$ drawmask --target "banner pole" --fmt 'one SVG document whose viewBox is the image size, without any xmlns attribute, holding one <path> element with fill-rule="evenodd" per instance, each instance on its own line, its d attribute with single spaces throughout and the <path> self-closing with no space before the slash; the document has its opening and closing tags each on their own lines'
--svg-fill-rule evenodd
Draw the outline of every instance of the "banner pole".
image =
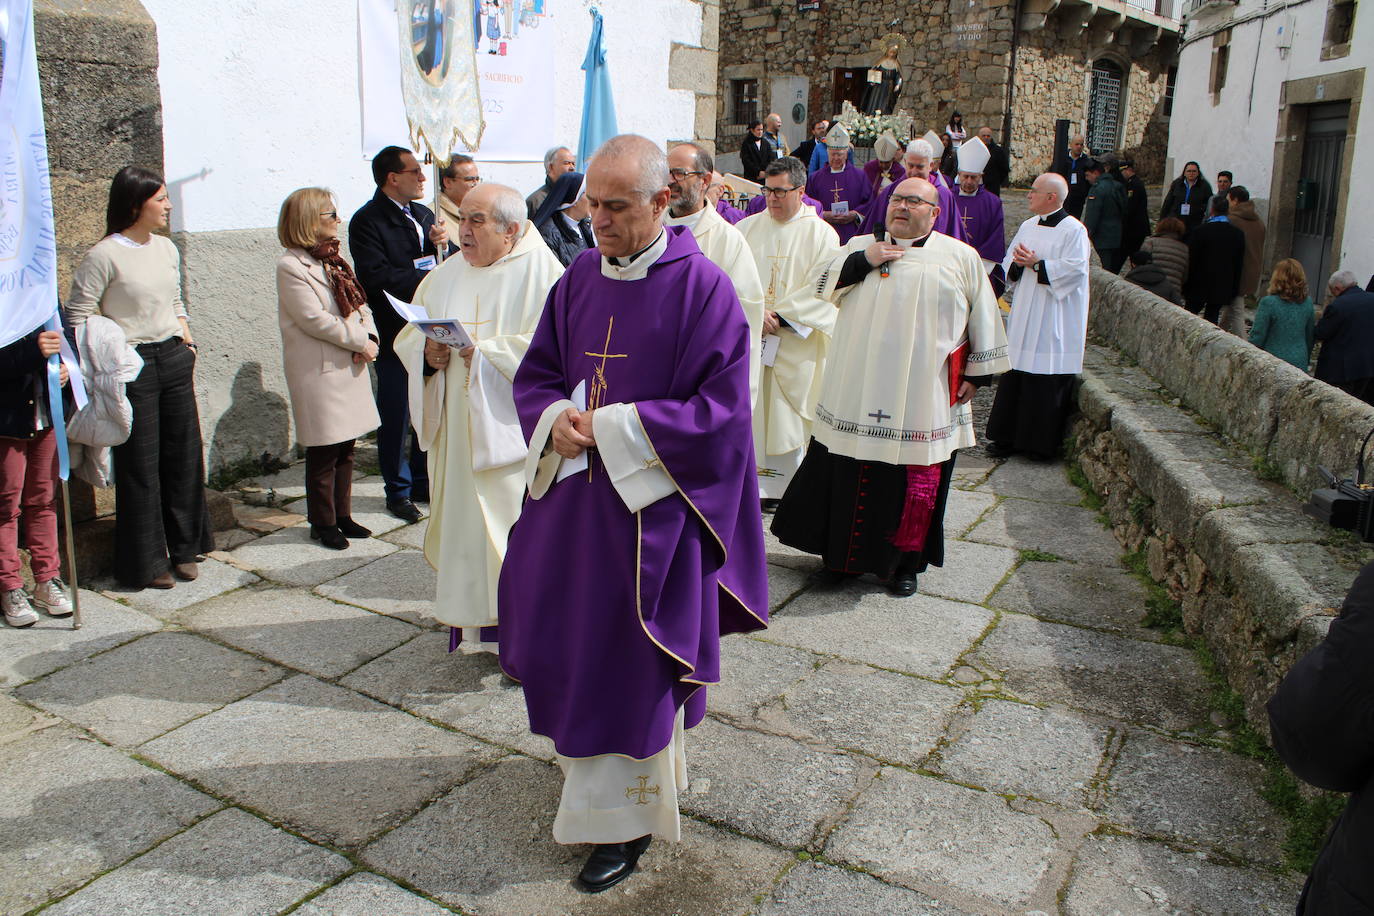
<svg viewBox="0 0 1374 916">
<path fill-rule="evenodd" d="M 72 630 L 82 629 L 82 614 L 80 604 L 78 574 L 75 553 L 69 486 L 67 479 L 63 478 L 61 483 L 68 566 L 68 578 L 73 606 Z"/>
<path fill-rule="evenodd" d="M 432 161 L 435 187 L 435 194 L 433 204 L 433 211 L 437 220 L 443 219 L 443 211 L 440 204 L 440 197 L 443 193 L 442 182 L 442 171 L 437 159 L 430 155 Z M 436 263 L 442 263 L 447 252 L 436 245 Z"/>
</svg>

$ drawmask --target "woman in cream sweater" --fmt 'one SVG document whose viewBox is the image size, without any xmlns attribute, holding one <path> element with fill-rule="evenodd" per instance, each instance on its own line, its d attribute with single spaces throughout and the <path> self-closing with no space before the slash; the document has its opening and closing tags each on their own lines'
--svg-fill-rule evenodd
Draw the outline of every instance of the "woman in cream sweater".
<svg viewBox="0 0 1374 916">
<path fill-rule="evenodd" d="M 298 440 L 306 449 L 306 503 L 312 538 L 333 549 L 346 549 L 350 538 L 366 538 L 372 533 L 351 518 L 351 488 L 355 439 L 380 425 L 366 365 L 378 356 L 378 337 L 365 295 L 349 264 L 339 255 L 341 221 L 331 192 L 321 188 L 303 188 L 291 193 L 280 208 L 278 239 L 286 250 L 277 263 L 277 282 L 284 365 Z"/>
<path fill-rule="evenodd" d="M 125 167 L 113 179 L 107 211 L 107 235 L 90 250 L 76 270 L 66 308 L 68 322 L 76 327 L 96 312 L 118 323 L 145 363 L 138 377 L 127 383 L 126 394 L 132 409 L 132 431 L 127 441 L 113 449 L 116 495 L 116 576 L 130 587 L 172 588 L 174 576 L 187 581 L 198 577 L 197 556 L 214 548 L 205 497 L 202 442 L 194 388 L 196 348 L 181 295 L 179 253 L 169 238 L 154 233 L 167 227 L 171 206 L 163 178 L 143 168 Z"/>
</svg>

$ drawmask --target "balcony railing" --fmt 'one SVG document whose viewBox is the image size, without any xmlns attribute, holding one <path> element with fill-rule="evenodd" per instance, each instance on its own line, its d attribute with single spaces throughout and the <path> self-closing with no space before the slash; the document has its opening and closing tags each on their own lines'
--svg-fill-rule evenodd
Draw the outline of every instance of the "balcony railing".
<svg viewBox="0 0 1374 916">
<path fill-rule="evenodd" d="M 1183 18 L 1192 19 L 1205 12 L 1226 9 L 1234 9 L 1237 5 L 1239 0 L 1184 0 Z"/>
</svg>

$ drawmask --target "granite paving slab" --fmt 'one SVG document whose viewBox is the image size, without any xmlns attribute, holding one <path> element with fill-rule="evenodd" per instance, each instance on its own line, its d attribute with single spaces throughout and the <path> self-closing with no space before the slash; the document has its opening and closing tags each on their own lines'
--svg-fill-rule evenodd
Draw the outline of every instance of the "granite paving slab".
<svg viewBox="0 0 1374 916">
<path fill-rule="evenodd" d="M 1019 552 L 1014 549 L 966 541 L 947 541 L 944 567 L 932 566 L 918 576 L 918 590 L 925 594 L 982 605 L 1018 560 Z"/>
<path fill-rule="evenodd" d="M 808 573 L 822 566 L 820 558 L 815 555 L 806 553 L 786 545 L 779 541 L 769 528 L 772 522 L 772 514 L 763 515 L 766 555 L 769 564 L 794 568 Z"/>
<path fill-rule="evenodd" d="M 960 728 L 958 736 L 943 751 L 936 769 L 960 783 L 982 787 L 995 792 L 1029 796 L 1081 810 L 1087 803 L 1089 786 L 1100 769 L 1112 729 L 1068 710 L 1048 709 L 999 700 L 989 700 Z"/>
<path fill-rule="evenodd" d="M 1105 818 L 1134 832 L 1179 839 L 1220 849 L 1246 860 L 1277 864 L 1283 860 L 1278 841 L 1285 833 L 1285 824 L 1259 795 L 1265 775 L 1261 763 L 1219 750 L 1174 741 L 1138 730 L 1129 731 L 1109 778 L 1106 799 L 1101 811 Z"/>
<path fill-rule="evenodd" d="M 1192 654 L 1185 649 L 1131 639 L 1007 613 L 980 647 L 977 657 L 985 667 L 1004 672 L 1005 689 L 1020 699 L 1063 704 L 1169 730 L 1191 729 L 1207 721 L 1207 684 Z"/>
<path fill-rule="evenodd" d="M 134 589 L 118 585 L 109 579 L 101 584 L 101 591 L 108 596 L 164 620 L 171 619 L 182 609 L 224 593 L 260 581 L 256 575 L 213 558 L 208 557 L 199 563 L 199 577 L 189 583 L 178 579 L 172 589 Z"/>
<path fill-rule="evenodd" d="M 304 676 L 296 676 L 190 723 L 143 746 L 142 753 L 171 770 L 296 828 L 312 839 L 351 847 L 403 820 L 431 798 L 501 756 L 498 750 L 403 714 L 354 692 Z"/>
<path fill-rule="evenodd" d="M 21 913 L 40 905 L 145 850 L 223 805 L 219 801 L 192 789 L 164 773 L 131 760 L 122 753 L 57 726 L 0 745 L 0 771 L 8 776 L 0 782 L 0 847 L 8 851 L 6 867 L 0 868 L 0 913 Z"/>
<path fill-rule="evenodd" d="M 848 816 L 831 837 L 825 851 L 829 858 L 858 867 L 882 878 L 920 890 L 940 885 L 1007 907 L 1021 907 L 1030 901 L 1047 870 L 1055 847 L 1055 834 L 1041 818 L 1015 811 L 999 796 L 890 768 L 863 793 Z"/>
<path fill-rule="evenodd" d="M 293 526 L 305 521 L 305 516 L 296 512 L 273 506 L 264 506 L 235 502 L 233 508 L 235 519 L 240 527 L 258 535 L 268 534 L 286 527 Z"/>
<path fill-rule="evenodd" d="M 798 595 L 808 586 L 809 572 L 791 567 L 769 564 L 767 568 L 769 583 L 769 610 L 771 614 Z"/>
<path fill-rule="evenodd" d="M 414 524 L 404 525 L 380 536 L 382 540 L 395 544 L 401 547 L 417 550 L 423 550 L 424 540 L 427 530 L 428 518 Z"/>
<path fill-rule="evenodd" d="M 18 631 L 6 628 L 0 641 L 0 686 L 13 686 L 44 675 L 117 645 L 162 628 L 161 621 L 123 605 L 95 592 L 82 589 L 80 595 L 84 623 L 80 630 L 72 630 L 71 618 L 57 619 L 40 614 L 40 620 L 32 626 Z"/>
<path fill-rule="evenodd" d="M 1120 568 L 1064 562 L 1030 562 L 1022 564 L 988 601 L 990 605 L 1045 619 L 1112 631 L 1138 639 L 1160 640 L 1159 632 L 1139 626 L 1146 610 L 1147 594 L 1143 585 L 1129 572 Z"/>
<path fill-rule="evenodd" d="M 371 476 L 355 480 L 352 487 L 351 516 L 357 522 L 370 529 L 375 537 L 407 527 L 408 523 L 389 512 L 386 507 L 383 477 Z M 418 503 L 417 508 L 427 517 L 429 508 L 427 504 Z"/>
<path fill-rule="evenodd" d="M 1090 563 L 1117 568 L 1123 549 L 1113 537 L 1100 526 L 1094 511 L 1080 507 L 1015 498 L 1006 498 L 965 536 L 971 540 L 1023 550 L 1027 549 L 1050 553 L 1075 563 Z"/>
<path fill-rule="evenodd" d="M 857 751 L 886 761 L 915 766 L 931 751 L 945 731 L 954 709 L 963 699 L 963 691 L 921 679 L 840 661 L 832 661 L 787 691 L 782 710 L 769 718 L 771 727 L 782 727 L 805 738 L 818 738 L 829 746 Z"/>
<path fill-rule="evenodd" d="M 240 546 L 255 540 L 260 536 L 257 532 L 241 528 L 234 528 L 214 533 L 214 538 L 215 549 L 206 556 L 224 562 L 227 558 L 227 554 Z M 226 556 L 216 556 L 222 553 Z"/>
<path fill-rule="evenodd" d="M 921 594 L 905 598 L 892 597 L 882 586 L 865 579 L 834 589 L 810 589 L 788 605 L 785 613 L 771 623 L 766 638 L 770 641 L 926 677 L 941 678 L 993 621 L 993 613 L 979 607 Z"/>
<path fill-rule="evenodd" d="M 406 622 L 314 596 L 298 589 L 263 587 L 242 590 L 201 604 L 185 615 L 184 625 L 213 638 L 296 669 L 327 678 L 337 677 L 413 638 L 420 631 Z"/>
<path fill-rule="evenodd" d="M 1084 495 L 1080 489 L 1068 481 L 1063 464 L 1059 462 L 1037 462 L 1019 456 L 1006 459 L 994 469 L 978 490 L 982 492 L 1075 506 L 1079 505 Z"/>
<path fill-rule="evenodd" d="M 284 832 L 241 810 L 229 808 L 205 820 L 148 853 L 98 879 L 47 911 L 55 916 L 159 916 L 208 913 L 250 916 L 275 914 L 352 867 L 345 858 Z"/>
<path fill-rule="evenodd" d="M 820 750 L 780 737 L 734 728 L 708 719 L 688 733 L 688 792 L 679 797 L 682 810 L 785 847 L 818 849 L 823 827 L 837 816 L 876 767 L 851 755 Z"/>
<path fill-rule="evenodd" d="M 552 761 L 554 753 L 551 740 L 530 733 L 522 690 L 504 679 L 494 656 L 483 651 L 449 653 L 447 632 L 428 632 L 351 673 L 340 684 L 502 747 L 512 748 L 535 757 Z"/>
<path fill-rule="evenodd" d="M 190 720 L 257 691 L 280 679 L 286 673 L 276 666 L 187 633 L 163 632 L 149 635 L 21 687 L 18 694 L 35 705 L 76 724 L 114 744 L 128 746 L 139 745 Z"/>
<path fill-rule="evenodd" d="M 356 874 L 312 899 L 294 911 L 295 916 L 447 916 L 452 912 L 379 876 L 365 872 Z"/>
<path fill-rule="evenodd" d="M 355 605 L 430 628 L 441 625 L 433 617 L 436 583 L 436 573 L 418 550 L 400 550 L 315 588 L 315 592 L 325 597 Z"/>
<path fill-rule="evenodd" d="M 998 462 L 982 456 L 973 455 L 966 452 L 961 452 L 957 459 L 952 478 L 952 488 L 971 488 L 976 487 L 984 482 L 992 470 L 997 466 Z"/>
<path fill-rule="evenodd" d="M 581 916 L 634 916 L 657 914 L 680 916 L 714 916 L 749 912 L 762 888 L 769 887 L 793 857 L 784 851 L 684 818 L 681 843 L 654 841 L 639 863 L 639 872 L 610 890 L 592 896 L 578 890 L 572 881 L 589 852 L 586 846 L 562 846 L 553 841 L 551 830 L 563 779 L 554 765 L 514 756 L 448 794 L 361 852 L 365 863 L 473 916 L 546 916 L 554 913 Z"/>
<path fill-rule="evenodd" d="M 1210 862 L 1201 854 L 1178 851 L 1161 844 L 1124 836 L 1091 837 L 1081 848 L 1063 904 L 1063 912 L 1069 916 L 1099 916 L 1110 913 L 1131 914 L 1226 914 L 1230 916 L 1286 916 L 1293 913 L 1302 886 L 1303 876 L 1291 873 L 1281 876 L 1259 868 L 1242 868 Z"/>
<path fill-rule="evenodd" d="M 869 914 L 887 916 L 972 916 L 974 915 L 924 893 L 885 883 L 869 875 L 814 861 L 797 863 L 757 910 L 757 916 L 838 916 L 842 914 Z"/>
<path fill-rule="evenodd" d="M 0 693 L 0 742 L 13 740 L 22 733 L 47 727 L 58 721 L 42 712 L 16 701 L 4 693 Z"/>
<path fill-rule="evenodd" d="M 710 711 L 739 719 L 750 719 L 760 708 L 780 696 L 786 689 L 811 673 L 823 661 L 821 657 L 809 652 L 767 642 L 768 631 L 762 631 L 763 640 L 741 635 L 733 635 L 721 640 L 721 683 L 707 687 L 707 704 Z"/>
<path fill-rule="evenodd" d="M 230 555 L 236 564 L 263 577 L 282 584 L 311 587 L 350 572 L 398 549 L 396 545 L 374 538 L 351 540 L 347 549 L 338 551 L 327 548 L 310 539 L 309 526 L 304 524 L 282 529 L 236 549 Z"/>
<path fill-rule="evenodd" d="M 944 520 L 944 531 L 947 539 L 959 538 L 985 513 L 994 506 L 999 497 L 994 493 L 952 488 L 948 495 Z"/>
</svg>

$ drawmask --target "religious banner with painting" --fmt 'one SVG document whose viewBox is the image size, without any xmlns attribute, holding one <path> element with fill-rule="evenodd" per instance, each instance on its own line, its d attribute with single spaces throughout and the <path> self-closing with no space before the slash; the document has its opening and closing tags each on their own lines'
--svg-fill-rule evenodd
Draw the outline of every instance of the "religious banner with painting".
<svg viewBox="0 0 1374 916">
<path fill-rule="evenodd" d="M 540 162 L 547 146 L 546 126 L 554 121 L 555 13 L 582 13 L 582 7 L 571 0 L 358 0 L 363 155 L 370 158 L 377 150 L 410 135 L 403 85 L 408 99 L 433 95 L 433 110 L 444 112 L 442 125 L 431 126 L 424 132 L 436 148 L 442 145 L 428 131 L 457 130 L 452 152 L 479 152 L 486 161 Z M 475 58 L 476 86 L 465 90 L 462 71 Z M 407 22 L 408 47 L 403 55 L 397 21 Z"/>
</svg>

